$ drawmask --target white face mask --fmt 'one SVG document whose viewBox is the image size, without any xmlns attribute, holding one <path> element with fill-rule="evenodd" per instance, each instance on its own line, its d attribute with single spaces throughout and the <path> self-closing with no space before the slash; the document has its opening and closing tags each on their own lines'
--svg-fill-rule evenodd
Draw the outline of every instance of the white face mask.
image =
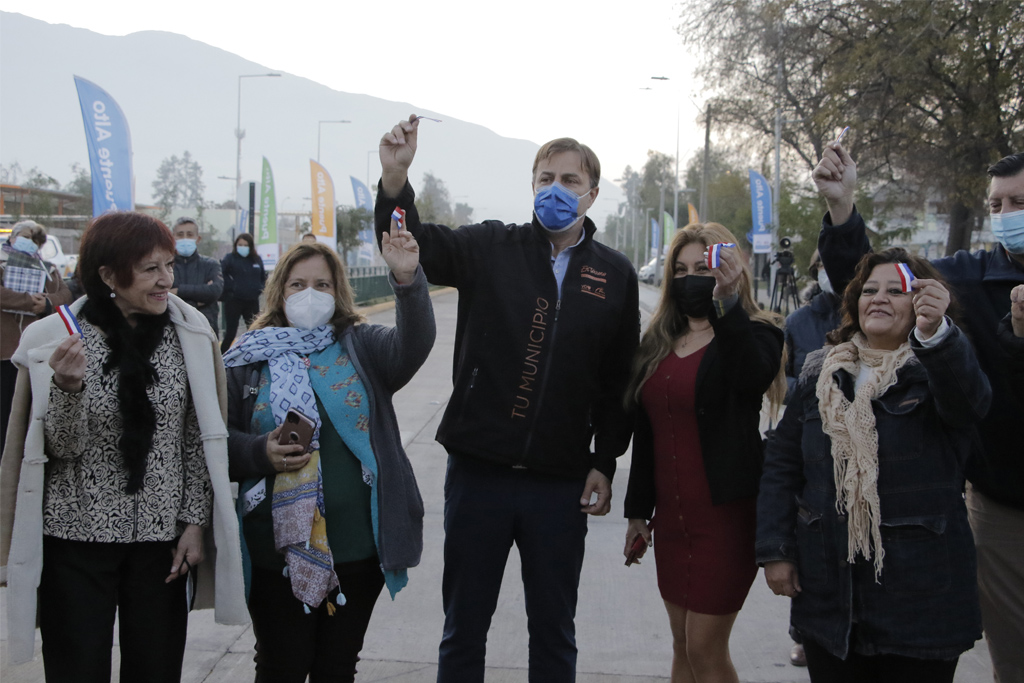
<svg viewBox="0 0 1024 683">
<path fill-rule="evenodd" d="M 335 311 L 335 300 L 333 294 L 317 291 L 310 287 L 287 297 L 285 301 L 285 313 L 290 325 L 300 329 L 313 329 L 324 325 L 331 320 Z"/>
<path fill-rule="evenodd" d="M 833 293 L 833 289 L 825 271 L 824 267 L 819 267 L 817 279 L 820 289 L 827 293 Z"/>
</svg>

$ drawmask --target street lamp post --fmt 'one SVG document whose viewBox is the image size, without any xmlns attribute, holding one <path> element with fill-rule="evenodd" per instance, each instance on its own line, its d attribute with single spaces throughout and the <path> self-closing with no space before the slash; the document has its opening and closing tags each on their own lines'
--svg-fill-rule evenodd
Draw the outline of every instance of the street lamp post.
<svg viewBox="0 0 1024 683">
<path fill-rule="evenodd" d="M 318 139 L 317 158 L 317 162 L 320 163 L 321 137 L 321 129 L 323 123 L 335 123 L 346 124 L 352 122 L 348 120 L 319 120 L 318 123 Z"/>
<path fill-rule="evenodd" d="M 241 97 L 242 78 L 272 77 L 280 77 L 281 73 L 268 73 L 264 74 L 238 75 L 237 122 L 235 132 L 237 139 L 236 172 L 236 196 L 235 223 L 237 227 L 238 217 L 237 195 L 241 184 L 241 173 L 240 169 L 241 155 L 241 146 L 245 133 L 241 128 L 240 119 Z"/>
</svg>

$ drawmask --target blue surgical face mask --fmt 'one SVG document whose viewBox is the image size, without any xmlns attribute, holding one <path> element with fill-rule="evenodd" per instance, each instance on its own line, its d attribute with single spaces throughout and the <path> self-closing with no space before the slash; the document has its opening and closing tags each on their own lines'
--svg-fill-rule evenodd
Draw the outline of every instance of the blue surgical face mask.
<svg viewBox="0 0 1024 683">
<path fill-rule="evenodd" d="M 1024 210 L 1005 213 L 994 213 L 990 215 L 991 227 L 994 236 L 1004 247 L 1007 251 L 1013 254 L 1024 254 Z"/>
<path fill-rule="evenodd" d="M 245 245 L 238 245 L 236 248 L 238 255 L 244 258 L 248 256 L 250 252 L 249 246 Z"/>
<path fill-rule="evenodd" d="M 577 195 L 558 183 L 553 183 L 550 185 L 542 188 L 535 194 L 535 214 L 540 224 L 550 232 L 561 232 L 569 228 L 577 222 L 581 216 L 577 214 L 579 201 L 588 194 Z"/>
<path fill-rule="evenodd" d="M 38 250 L 38 245 L 29 238 L 19 234 L 15 239 L 12 246 L 15 250 L 29 254 L 36 254 Z"/>
<path fill-rule="evenodd" d="M 176 239 L 176 250 L 178 254 L 186 258 L 191 256 L 195 253 L 197 246 L 196 240 L 192 239 Z"/>
</svg>

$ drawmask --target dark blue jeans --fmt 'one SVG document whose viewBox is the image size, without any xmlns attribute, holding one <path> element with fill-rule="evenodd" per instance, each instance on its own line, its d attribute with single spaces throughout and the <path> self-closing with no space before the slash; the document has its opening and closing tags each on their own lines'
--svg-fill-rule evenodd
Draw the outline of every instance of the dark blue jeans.
<svg viewBox="0 0 1024 683">
<path fill-rule="evenodd" d="M 442 592 L 445 621 L 444 634 L 439 650 L 438 683 L 483 683 L 487 634 L 496 605 L 509 552 L 514 541 L 520 552 L 529 635 L 529 681 L 534 682 L 574 682 L 577 654 L 574 623 L 580 574 L 584 555 L 588 516 L 581 511 L 580 500 L 585 483 L 583 479 L 561 479 L 494 465 L 461 456 L 450 456 L 445 486 L 445 563 Z"/>
</svg>

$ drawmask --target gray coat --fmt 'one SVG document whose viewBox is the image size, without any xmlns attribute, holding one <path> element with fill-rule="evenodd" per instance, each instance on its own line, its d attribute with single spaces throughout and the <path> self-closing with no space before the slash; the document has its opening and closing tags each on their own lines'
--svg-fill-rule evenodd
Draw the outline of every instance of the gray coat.
<svg viewBox="0 0 1024 683">
<path fill-rule="evenodd" d="M 396 327 L 371 324 L 349 326 L 339 336 L 366 389 L 370 404 L 370 441 L 377 463 L 377 514 L 379 522 L 378 554 L 384 570 L 395 571 L 418 565 L 422 551 L 423 504 L 411 465 L 402 446 L 398 423 L 392 402 L 393 394 L 408 383 L 427 358 L 434 342 L 436 331 L 431 301 L 422 269 L 418 268 L 412 284 L 400 285 L 389 275 L 396 298 Z M 251 424 L 261 364 L 228 368 L 229 473 L 232 480 L 239 481 L 277 473 L 265 455 L 267 434 L 253 434 Z"/>
<path fill-rule="evenodd" d="M 177 295 L 187 303 L 195 308 L 206 317 L 215 333 L 219 336 L 219 308 L 218 304 L 224 285 L 220 264 L 216 259 L 198 254 L 198 252 L 189 257 L 183 257 L 179 254 L 175 254 L 174 273 L 174 286 L 177 290 Z"/>
</svg>

